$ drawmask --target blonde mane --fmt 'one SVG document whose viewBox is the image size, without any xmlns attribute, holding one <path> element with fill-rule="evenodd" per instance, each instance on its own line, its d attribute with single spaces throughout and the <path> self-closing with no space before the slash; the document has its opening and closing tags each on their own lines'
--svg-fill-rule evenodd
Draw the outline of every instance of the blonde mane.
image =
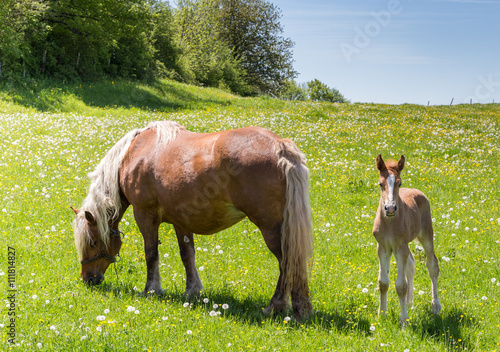
<svg viewBox="0 0 500 352">
<path fill-rule="evenodd" d="M 74 233 L 76 246 L 79 257 L 82 258 L 86 248 L 90 242 L 90 237 L 87 224 L 85 217 L 85 211 L 90 212 L 96 221 L 100 237 L 107 249 L 109 242 L 109 223 L 117 219 L 121 210 L 121 203 L 119 181 L 119 170 L 123 159 L 131 144 L 136 137 L 144 131 L 156 129 L 157 135 L 157 145 L 168 143 L 176 138 L 181 131 L 186 129 L 174 121 L 158 121 L 149 123 L 147 127 L 140 129 L 135 129 L 129 132 L 112 147 L 97 166 L 93 172 L 89 173 L 89 177 L 91 181 L 87 197 L 85 198 L 78 214 L 74 222 Z"/>
</svg>

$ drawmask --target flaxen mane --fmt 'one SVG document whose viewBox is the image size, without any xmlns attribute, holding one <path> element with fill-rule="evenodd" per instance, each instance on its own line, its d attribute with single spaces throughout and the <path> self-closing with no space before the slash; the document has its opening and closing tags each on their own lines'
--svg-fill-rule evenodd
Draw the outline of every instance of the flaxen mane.
<svg viewBox="0 0 500 352">
<path fill-rule="evenodd" d="M 150 129 L 156 129 L 157 133 L 157 143 L 160 144 L 168 143 L 177 137 L 180 131 L 186 128 L 173 121 L 159 121 L 157 122 L 151 122 L 147 127 L 140 129 L 135 129 L 129 132 L 112 147 L 98 165 L 94 171 L 89 174 L 91 182 L 88 194 L 84 201 L 74 222 L 74 233 L 76 246 L 80 259 L 90 241 L 85 215 L 85 211 L 89 211 L 93 216 L 96 221 L 101 239 L 107 248 L 109 242 L 109 223 L 117 217 L 120 211 L 121 205 L 119 182 L 119 170 L 123 159 L 128 149 L 135 138 L 141 133 Z"/>
</svg>

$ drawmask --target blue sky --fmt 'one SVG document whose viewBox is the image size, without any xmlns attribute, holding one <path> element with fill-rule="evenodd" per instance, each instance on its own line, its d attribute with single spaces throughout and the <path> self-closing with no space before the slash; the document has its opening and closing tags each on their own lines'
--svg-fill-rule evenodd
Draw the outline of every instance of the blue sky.
<svg viewBox="0 0 500 352">
<path fill-rule="evenodd" d="M 398 104 L 405 103 L 428 104 L 449 104 L 454 97 L 454 104 L 469 101 L 487 103 L 500 102 L 500 0 L 360 0 L 356 1 L 342 0 L 269 0 L 282 10 L 281 24 L 284 28 L 284 35 L 294 41 L 294 67 L 299 73 L 297 82 L 305 82 L 317 78 L 331 87 L 337 88 L 345 97 L 353 102 L 368 102 Z"/>
</svg>

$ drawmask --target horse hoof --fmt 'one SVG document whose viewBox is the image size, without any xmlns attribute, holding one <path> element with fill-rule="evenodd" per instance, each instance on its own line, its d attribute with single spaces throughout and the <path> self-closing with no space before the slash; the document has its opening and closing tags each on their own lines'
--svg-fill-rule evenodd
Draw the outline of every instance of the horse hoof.
<svg viewBox="0 0 500 352">
<path fill-rule="evenodd" d="M 164 295 L 165 291 L 162 289 L 151 289 L 149 290 L 145 289 L 142 293 L 143 296 L 155 296 L 153 295 L 159 296 Z"/>
<path fill-rule="evenodd" d="M 437 302 L 432 302 L 432 310 L 433 314 L 437 315 L 438 314 L 440 313 L 441 309 L 441 304 L 439 302 L 435 303 Z"/>
<path fill-rule="evenodd" d="M 203 295 L 203 289 L 196 291 L 185 292 L 182 297 L 183 300 L 186 301 L 190 301 L 195 299 Z"/>
<path fill-rule="evenodd" d="M 273 308 L 270 304 L 269 306 L 263 309 L 262 311 L 264 315 L 269 316 L 273 313 Z"/>
</svg>

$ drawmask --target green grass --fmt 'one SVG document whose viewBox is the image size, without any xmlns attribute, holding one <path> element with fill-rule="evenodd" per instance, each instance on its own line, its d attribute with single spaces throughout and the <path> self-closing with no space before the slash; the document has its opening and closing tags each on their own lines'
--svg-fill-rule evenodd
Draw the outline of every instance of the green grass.
<svg viewBox="0 0 500 352">
<path fill-rule="evenodd" d="M 371 350 L 385 351 L 500 351 L 500 257 L 500 109 L 498 105 L 469 105 L 434 107 L 363 104 L 342 105 L 283 101 L 266 98 L 239 98 L 218 90 L 188 86 L 166 80 L 150 86 L 129 82 L 105 82 L 89 85 L 62 85 L 34 82 L 21 87 L 0 87 L 0 240 L 4 245 L 0 255 L 0 295 L 5 302 L 0 319 L 0 350 L 131 351 L 219 351 Z M 274 292 L 278 271 L 276 261 L 253 224 L 246 220 L 213 236 L 196 236 L 197 260 L 208 304 L 201 299 L 185 307 L 182 297 L 185 279 L 172 226 L 162 224 L 161 269 L 164 297 L 142 297 L 146 274 L 142 238 L 129 210 L 120 228 L 126 235 L 119 262 L 108 270 L 104 284 L 87 288 L 79 279 L 79 265 L 73 241 L 72 224 L 74 215 L 68 206 L 80 206 L 89 183 L 86 175 L 127 131 L 158 119 L 174 119 L 193 131 L 207 132 L 258 124 L 295 141 L 308 157 L 315 242 L 315 262 L 309 282 L 315 314 L 307 321 L 285 321 L 286 314 L 267 317 L 260 314 Z M 394 158 L 404 153 L 407 163 L 402 175 L 404 185 L 421 189 L 430 199 L 434 220 L 436 252 L 441 269 L 439 294 L 443 308 L 441 315 L 433 316 L 430 309 L 430 284 L 423 257 L 415 245 L 411 246 L 417 258 L 415 281 L 415 307 L 409 311 L 410 325 L 404 330 L 399 325 L 399 306 L 394 286 L 396 267 L 392 265 L 388 316 L 377 318 L 378 299 L 376 242 L 370 233 L 379 198 L 375 158 L 378 153 Z M 20 346 L 8 345 L 8 246 L 16 249 L 16 341 Z"/>
</svg>

